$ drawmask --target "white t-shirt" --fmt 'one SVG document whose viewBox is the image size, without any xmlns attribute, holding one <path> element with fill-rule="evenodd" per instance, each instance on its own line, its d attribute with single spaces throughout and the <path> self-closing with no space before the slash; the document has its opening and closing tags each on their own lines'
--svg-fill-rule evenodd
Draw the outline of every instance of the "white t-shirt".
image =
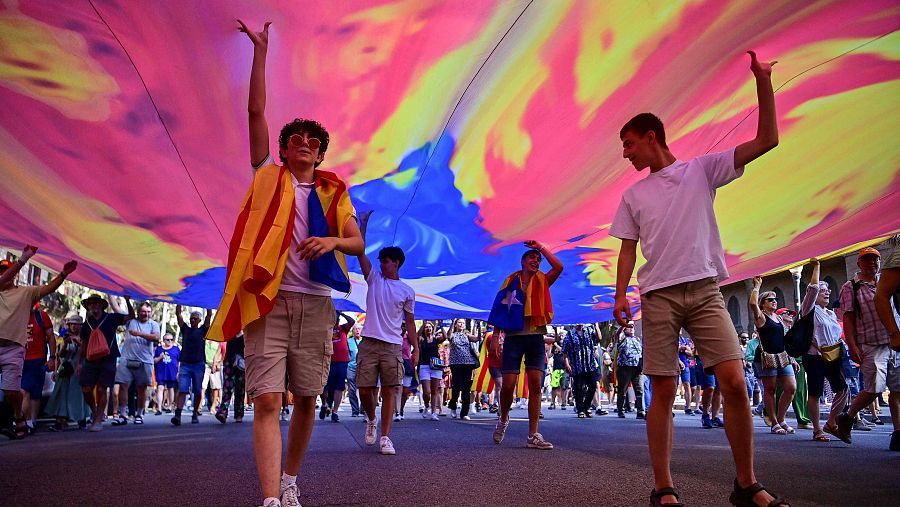
<svg viewBox="0 0 900 507">
<path fill-rule="evenodd" d="M 300 258 L 298 251 L 300 242 L 309 237 L 308 211 L 308 200 L 310 192 L 314 190 L 314 183 L 299 183 L 291 173 L 291 180 L 294 186 L 295 204 L 295 213 L 293 223 L 293 234 L 290 249 L 280 287 L 282 290 L 320 296 L 331 296 L 331 288 L 327 285 L 315 282 L 310 279 L 310 262 Z M 260 168 L 274 163 L 270 154 L 262 162 L 253 168 L 254 172 Z"/>
<path fill-rule="evenodd" d="M 686 161 L 679 160 L 631 186 L 623 195 L 609 233 L 613 237 L 639 241 L 646 263 L 638 271 L 638 283 L 642 293 L 678 284 L 716 276 L 722 281 L 728 277 L 721 241 L 713 206 L 717 188 L 743 175 L 744 167 L 734 168 L 734 148 L 727 151 L 705 155 Z"/>
<path fill-rule="evenodd" d="M 368 288 L 366 298 L 366 318 L 361 332 L 362 336 L 381 340 L 389 343 L 402 344 L 401 325 L 405 320 L 404 311 L 414 313 L 415 291 L 407 284 L 401 281 L 387 278 L 378 269 L 372 268 L 366 280 Z"/>
</svg>

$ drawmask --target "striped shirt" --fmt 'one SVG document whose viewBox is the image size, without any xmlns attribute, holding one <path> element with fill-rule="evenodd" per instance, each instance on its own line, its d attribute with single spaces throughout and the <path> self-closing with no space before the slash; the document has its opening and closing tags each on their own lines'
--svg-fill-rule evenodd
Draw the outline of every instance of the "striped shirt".
<svg viewBox="0 0 900 507">
<path fill-rule="evenodd" d="M 583 325 L 580 332 L 573 328 L 567 332 L 562 344 L 562 351 L 567 356 L 574 375 L 597 371 L 599 368 L 599 363 L 595 355 L 597 340 L 596 336 L 591 327 Z"/>
</svg>

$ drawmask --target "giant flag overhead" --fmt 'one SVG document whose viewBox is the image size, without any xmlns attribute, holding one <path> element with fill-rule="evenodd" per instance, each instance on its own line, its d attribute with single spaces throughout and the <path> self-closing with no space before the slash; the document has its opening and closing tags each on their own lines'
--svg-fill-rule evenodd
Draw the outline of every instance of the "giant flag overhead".
<svg viewBox="0 0 900 507">
<path fill-rule="evenodd" d="M 324 167 L 346 178 L 357 210 L 375 210 L 369 229 L 369 254 L 391 243 L 404 247 L 408 257 L 401 273 L 418 293 L 417 317 L 486 316 L 503 279 L 518 266 L 522 240 L 536 238 L 555 250 L 567 268 L 552 290 L 557 323 L 609 319 L 618 241 L 606 234 L 623 190 L 641 177 L 621 156 L 618 128 L 637 112 L 652 111 L 664 119 L 672 152 L 682 159 L 730 147 L 754 136 L 756 96 L 745 50 L 754 48 L 763 60 L 779 60 L 773 75 L 782 143 L 718 193 L 717 211 L 732 279 L 738 280 L 900 230 L 900 141 L 900 4 L 893 0 L 815 1 L 633 0 L 575 1 L 257 1 L 3 0 L 0 13 L 0 246 L 39 245 L 38 262 L 57 270 L 70 257 L 81 261 L 73 279 L 97 289 L 209 307 L 217 305 L 223 289 L 228 240 L 250 179 L 246 105 L 252 45 L 234 21 L 239 17 L 256 29 L 273 20 L 268 59 L 268 117 L 272 133 L 296 116 L 320 119 L 333 136 Z M 336 296 L 339 308 L 360 310 L 366 288 L 351 259 L 352 293 Z"/>
</svg>

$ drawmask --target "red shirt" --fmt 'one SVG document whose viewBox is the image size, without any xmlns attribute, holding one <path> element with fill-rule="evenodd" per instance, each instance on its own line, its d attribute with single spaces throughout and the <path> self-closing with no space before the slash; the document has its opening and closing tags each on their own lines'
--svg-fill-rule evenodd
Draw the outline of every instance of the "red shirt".
<svg viewBox="0 0 900 507">
<path fill-rule="evenodd" d="M 45 311 L 41 310 L 42 326 L 37 323 L 35 317 L 35 312 L 31 310 L 31 313 L 26 331 L 27 335 L 25 360 L 47 359 L 48 355 L 48 347 L 52 347 L 56 345 L 51 343 L 45 330 L 49 328 L 52 334 L 52 323 L 50 317 Z"/>
<path fill-rule="evenodd" d="M 334 326 L 332 340 L 333 348 L 333 353 L 331 357 L 332 362 L 350 362 L 350 357 L 347 332 L 343 330 L 340 326 Z"/>
</svg>

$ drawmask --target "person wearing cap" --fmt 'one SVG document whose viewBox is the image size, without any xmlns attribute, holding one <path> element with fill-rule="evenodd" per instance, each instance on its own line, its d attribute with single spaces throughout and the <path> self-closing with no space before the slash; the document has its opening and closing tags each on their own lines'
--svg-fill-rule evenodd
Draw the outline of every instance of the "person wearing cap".
<svg viewBox="0 0 900 507">
<path fill-rule="evenodd" d="M 27 244 L 18 261 L 0 260 L 0 374 L 0 388 L 4 391 L 5 401 L 10 405 L 15 421 L 13 427 L 0 428 L 0 433 L 12 439 L 22 438 L 26 435 L 27 427 L 22 408 L 23 397 L 20 391 L 26 350 L 26 329 L 33 306 L 42 298 L 57 290 L 65 279 L 77 268 L 76 261 L 70 261 L 64 265 L 62 271 L 46 284 L 38 286 L 17 286 L 15 282 L 19 271 L 37 251 L 36 247 Z"/>
<path fill-rule="evenodd" d="M 754 276 L 754 285 L 747 303 L 760 337 L 760 346 L 757 350 L 753 362 L 756 375 L 764 383 L 763 395 L 765 402 L 765 408 L 772 421 L 771 432 L 781 436 L 796 431 L 784 421 L 788 409 L 796 391 L 793 363 L 784 346 L 784 337 L 788 326 L 785 325 L 784 314 L 777 314 L 778 304 L 775 292 L 771 291 L 760 292 L 762 281 L 761 276 Z M 776 381 L 781 381 L 783 393 L 776 406 Z"/>
<path fill-rule="evenodd" d="M 203 398 L 202 394 L 203 382 L 206 370 L 206 336 L 208 332 L 212 315 L 211 310 L 207 310 L 205 319 L 201 327 L 201 314 L 197 311 L 190 312 L 189 325 L 185 323 L 182 316 L 182 307 L 179 303 L 176 307 L 176 316 L 182 338 L 182 346 L 180 354 L 180 365 L 178 375 L 178 391 L 174 415 L 171 419 L 171 425 L 180 426 L 182 410 L 188 393 L 192 393 L 193 405 L 192 424 L 199 424 L 199 416 Z"/>
<path fill-rule="evenodd" d="M 825 433 L 837 434 L 836 419 L 847 404 L 849 392 L 844 376 L 841 358 L 841 342 L 842 328 L 834 311 L 828 307 L 831 292 L 827 283 L 819 280 L 820 268 L 818 260 L 811 259 L 812 271 L 811 280 L 801 305 L 801 315 L 806 315 L 813 311 L 813 337 L 809 350 L 801 357 L 805 367 L 808 387 L 807 400 L 808 411 L 813 427 L 813 441 L 826 442 L 830 440 Z M 824 391 L 824 383 L 826 378 L 834 394 L 830 414 L 824 428 L 820 427 L 819 400 Z"/>
<path fill-rule="evenodd" d="M 71 421 L 77 422 L 80 428 L 85 428 L 87 419 L 91 416 L 90 407 L 85 401 L 78 378 L 74 373 L 79 349 L 83 346 L 80 335 L 84 319 L 79 315 L 75 314 L 66 317 L 66 332 L 63 339 L 63 344 L 59 352 L 59 368 L 53 372 L 54 388 L 45 410 L 47 414 L 56 418 L 55 424 L 51 427 L 51 431 L 61 431 Z"/>
<path fill-rule="evenodd" d="M 881 255 L 877 248 L 867 247 L 859 251 L 857 262 L 859 270 L 853 278 L 842 286 L 840 294 L 841 307 L 843 311 L 844 331 L 851 358 L 860 364 L 860 373 L 863 383 L 863 389 L 853 401 L 848 411 L 837 417 L 837 436 L 847 443 L 852 443 L 851 430 L 859 412 L 878 398 L 886 389 L 890 389 L 889 404 L 894 428 L 889 449 L 900 450 L 900 422 L 900 352 L 891 349 L 892 336 L 877 313 L 875 297 L 877 289 Z M 895 321 L 900 320 L 895 308 L 891 310 Z"/>
<path fill-rule="evenodd" d="M 81 301 L 81 305 L 88 312 L 85 324 L 81 329 L 80 336 L 83 346 L 78 349 L 79 359 L 76 363 L 76 372 L 86 401 L 91 408 L 93 416 L 90 431 L 95 432 L 101 431 L 108 400 L 108 390 L 112 388 L 116 379 L 117 360 L 121 355 L 117 338 L 117 329 L 136 317 L 129 295 L 125 297 L 128 312 L 124 314 L 113 296 L 108 296 L 106 300 L 98 294 L 93 294 Z M 105 357 L 88 360 L 87 355 L 91 333 L 98 328 L 106 341 L 109 351 Z M 105 311 L 112 305 L 113 312 Z"/>
</svg>

